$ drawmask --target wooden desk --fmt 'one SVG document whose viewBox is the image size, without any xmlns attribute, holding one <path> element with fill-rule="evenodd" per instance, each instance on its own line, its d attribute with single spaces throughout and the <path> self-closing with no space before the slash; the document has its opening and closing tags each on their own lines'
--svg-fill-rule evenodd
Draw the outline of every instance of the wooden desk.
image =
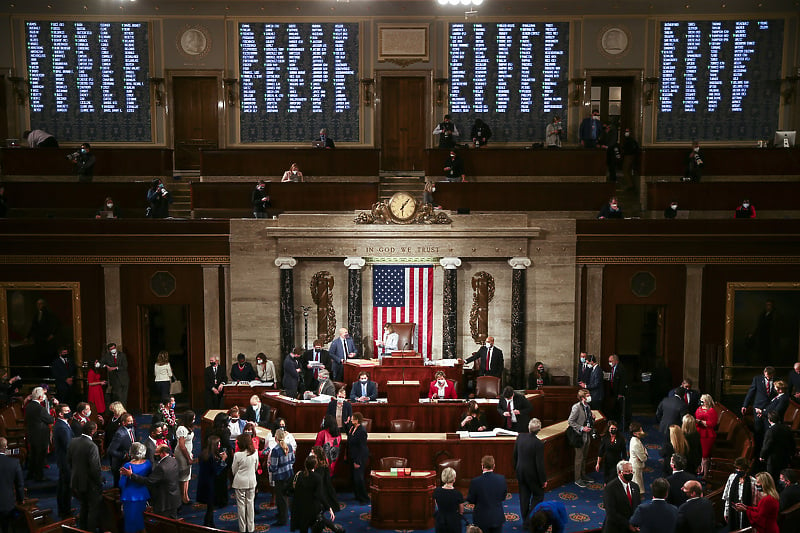
<svg viewBox="0 0 800 533">
<path fill-rule="evenodd" d="M 164 177 L 172 176 L 173 162 L 173 151 L 167 148 L 149 147 L 132 148 L 128 147 L 114 147 L 104 148 L 96 147 L 91 150 L 96 158 L 94 176 L 138 176 L 143 178 Z M 66 156 L 76 151 L 79 143 L 75 143 L 68 147 L 55 149 L 0 148 L 3 176 L 74 176 L 77 181 L 75 165 L 68 161 Z"/>
<path fill-rule="evenodd" d="M 235 405 L 245 409 L 249 406 L 250 397 L 255 394 L 261 396 L 265 393 L 270 392 L 278 393 L 278 389 L 274 386 L 270 386 L 262 384 L 246 385 L 226 385 L 223 389 L 223 404 L 227 409 Z"/>
<path fill-rule="evenodd" d="M 370 478 L 371 506 L 370 526 L 379 529 L 429 529 L 433 527 L 433 517 L 434 505 L 432 494 L 436 486 L 436 471 L 422 470 L 424 471 L 412 471 L 409 476 L 401 476 L 384 471 L 372 471 Z"/>
<path fill-rule="evenodd" d="M 325 150 L 310 148 L 236 148 L 232 149 L 201 150 L 201 176 L 237 176 L 260 177 L 277 176 L 279 180 L 286 169 L 295 161 L 305 176 L 378 176 L 380 168 L 380 150 L 369 148 L 339 148 L 332 150 Z"/>
<path fill-rule="evenodd" d="M 368 372 L 370 379 L 378 384 L 378 393 L 380 397 L 386 397 L 386 385 L 388 381 L 405 380 L 419 381 L 419 398 L 427 398 L 430 385 L 437 371 L 443 371 L 448 379 L 455 381 L 458 394 L 463 394 L 462 380 L 463 364 L 458 363 L 454 366 L 429 365 L 425 366 L 411 365 L 397 365 L 387 366 L 379 364 L 377 360 L 369 360 L 355 359 L 346 361 L 344 367 L 344 381 L 349 391 L 351 384 L 357 380 L 358 374 L 362 371 Z"/>
</svg>

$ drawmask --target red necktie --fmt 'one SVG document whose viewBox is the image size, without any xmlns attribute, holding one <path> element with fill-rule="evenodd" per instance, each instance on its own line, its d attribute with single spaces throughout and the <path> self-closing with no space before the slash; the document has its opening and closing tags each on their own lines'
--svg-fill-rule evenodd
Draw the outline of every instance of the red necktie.
<svg viewBox="0 0 800 533">
<path fill-rule="evenodd" d="M 766 382 L 766 392 L 768 396 L 771 392 L 771 384 L 770 379 L 767 379 Z"/>
<path fill-rule="evenodd" d="M 626 486 L 627 499 L 628 497 L 629 505 L 633 506 L 632 505 L 632 497 L 631 493 L 630 486 L 628 483 Z"/>
<path fill-rule="evenodd" d="M 689 394 L 688 390 L 685 394 L 685 401 L 688 405 L 690 402 Z"/>
<path fill-rule="evenodd" d="M 512 405 L 511 400 L 507 400 L 507 411 L 509 412 L 509 416 L 505 418 L 507 418 L 507 429 L 511 429 L 512 425 L 511 408 Z"/>
</svg>

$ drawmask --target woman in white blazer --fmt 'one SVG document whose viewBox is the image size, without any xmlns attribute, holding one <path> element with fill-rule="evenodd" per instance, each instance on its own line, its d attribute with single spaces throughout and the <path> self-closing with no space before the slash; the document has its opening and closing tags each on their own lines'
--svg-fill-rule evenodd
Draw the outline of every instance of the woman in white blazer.
<svg viewBox="0 0 800 533">
<path fill-rule="evenodd" d="M 243 533 L 251 533 L 255 532 L 254 515 L 254 504 L 257 482 L 256 474 L 259 460 L 253 442 L 252 436 L 244 433 L 237 438 L 237 444 L 240 451 L 234 454 L 232 466 L 233 479 L 232 487 L 235 491 L 237 506 L 239 531 Z"/>
</svg>

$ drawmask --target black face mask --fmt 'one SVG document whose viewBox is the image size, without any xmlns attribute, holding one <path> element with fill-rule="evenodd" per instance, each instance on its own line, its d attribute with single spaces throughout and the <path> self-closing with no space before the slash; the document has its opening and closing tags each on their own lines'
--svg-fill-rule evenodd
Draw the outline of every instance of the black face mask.
<svg viewBox="0 0 800 533">
<path fill-rule="evenodd" d="M 755 487 L 757 492 L 763 492 L 763 488 L 762 485 L 756 485 L 756 487 Z"/>
<path fill-rule="evenodd" d="M 628 483 L 630 483 L 633 479 L 633 473 L 623 473 L 622 478 Z"/>
<path fill-rule="evenodd" d="M 613 429 L 609 429 L 609 433 L 613 435 L 617 433 L 617 429 L 615 428 L 611 428 Z"/>
</svg>

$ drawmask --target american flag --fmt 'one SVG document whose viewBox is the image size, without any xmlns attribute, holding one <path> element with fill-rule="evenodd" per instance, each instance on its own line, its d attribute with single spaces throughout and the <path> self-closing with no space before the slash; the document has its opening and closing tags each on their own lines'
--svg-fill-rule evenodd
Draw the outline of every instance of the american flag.
<svg viewBox="0 0 800 533">
<path fill-rule="evenodd" d="M 382 338 L 384 323 L 405 322 L 412 322 L 416 324 L 416 337 L 414 341 L 414 349 L 422 354 L 424 358 L 430 359 L 432 355 L 433 293 L 433 266 L 373 265 L 373 331 L 376 338 Z M 397 348 L 403 350 L 403 346 Z"/>
</svg>

